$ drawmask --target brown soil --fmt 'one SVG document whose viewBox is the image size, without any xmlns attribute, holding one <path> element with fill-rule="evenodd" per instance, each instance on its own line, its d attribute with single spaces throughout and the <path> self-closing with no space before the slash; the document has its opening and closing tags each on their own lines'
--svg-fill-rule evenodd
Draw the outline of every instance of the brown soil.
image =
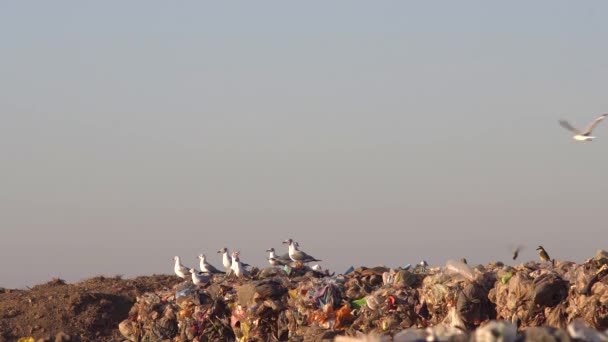
<svg viewBox="0 0 608 342">
<path fill-rule="evenodd" d="M 176 276 L 162 275 L 153 275 L 126 279 L 117 276 L 110 278 L 100 276 L 77 283 L 67 285 L 62 279 L 54 279 L 47 283 L 35 286 L 26 290 L 10 290 L 0 288 L 0 342 L 17 340 L 21 337 L 33 337 L 37 340 L 55 337 L 59 332 L 80 336 L 82 341 L 124 341 L 118 330 L 118 324 L 126 318 L 138 295 L 148 292 L 169 288 L 180 282 Z"/>
</svg>

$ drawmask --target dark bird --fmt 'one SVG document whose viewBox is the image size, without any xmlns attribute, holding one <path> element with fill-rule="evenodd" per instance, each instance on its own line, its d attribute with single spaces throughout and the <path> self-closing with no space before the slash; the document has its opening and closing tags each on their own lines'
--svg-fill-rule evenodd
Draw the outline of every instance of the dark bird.
<svg viewBox="0 0 608 342">
<path fill-rule="evenodd" d="M 513 252 L 512 260 L 516 260 L 518 256 L 522 249 L 521 245 L 520 247 L 519 245 Z"/>
<path fill-rule="evenodd" d="M 549 256 L 545 249 L 541 246 L 540 245 L 537 249 L 539 252 L 539 256 L 541 260 L 542 261 L 546 262 L 547 261 L 551 261 L 550 257 Z"/>
</svg>

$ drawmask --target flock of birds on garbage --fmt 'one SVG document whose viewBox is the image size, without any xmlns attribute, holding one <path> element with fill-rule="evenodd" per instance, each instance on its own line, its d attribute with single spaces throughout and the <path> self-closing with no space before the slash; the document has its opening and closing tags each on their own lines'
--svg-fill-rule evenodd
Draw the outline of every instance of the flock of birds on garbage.
<svg viewBox="0 0 608 342">
<path fill-rule="evenodd" d="M 222 263 L 226 271 L 221 271 L 207 261 L 205 253 L 198 256 L 200 269 L 200 272 L 194 268 L 188 268 L 183 265 L 179 256 L 174 257 L 175 264 L 174 271 L 177 276 L 183 279 L 192 278 L 192 282 L 196 285 L 202 285 L 208 283 L 211 278 L 214 274 L 220 274 L 233 275 L 240 278 L 248 275 L 247 264 L 242 262 L 239 257 L 240 251 L 233 251 L 231 254 L 225 246 L 216 253 L 222 254 Z M 288 253 L 281 255 L 275 254 L 274 248 L 268 249 L 269 254 L 268 261 L 271 266 L 285 266 L 302 267 L 304 264 L 321 260 L 315 258 L 299 249 L 299 243 L 290 238 L 282 242 L 288 245 Z M 312 270 L 320 270 L 320 266 L 315 265 Z"/>
<path fill-rule="evenodd" d="M 237 251 L 229 252 L 228 248 L 224 247 L 216 252 L 222 255 L 222 264 L 226 271 L 220 270 L 208 262 L 205 254 L 198 255 L 200 271 L 193 268 L 189 268 L 183 265 L 179 256 L 174 256 L 174 273 L 179 277 L 183 279 L 190 277 L 195 285 L 204 285 L 209 283 L 214 274 L 219 274 L 232 275 L 238 278 L 249 275 L 247 268 L 250 265 L 241 261 L 239 256 L 241 252 Z M 304 252 L 299 249 L 299 243 L 290 238 L 282 242 L 288 245 L 288 252 L 282 255 L 277 255 L 274 248 L 266 249 L 269 254 L 268 261 L 271 266 L 286 266 L 300 268 L 306 263 L 322 261 Z M 538 246 L 539 257 L 542 262 L 555 262 L 549 256 L 547 252 L 543 246 Z M 516 260 L 523 247 L 519 246 L 513 250 L 512 260 Z M 425 269 L 429 265 L 424 259 L 418 264 Z M 321 271 L 321 267 L 317 264 L 310 268 L 315 271 Z M 460 260 L 465 264 L 467 264 L 466 258 Z"/>
<path fill-rule="evenodd" d="M 221 271 L 209 263 L 204 253 L 198 256 L 199 261 L 200 271 L 183 266 L 179 256 L 174 257 L 175 264 L 174 271 L 177 276 L 184 279 L 191 277 L 194 284 L 198 285 L 207 284 L 214 274 L 222 273 L 227 275 L 232 274 L 237 277 L 247 276 L 249 272 L 247 271 L 248 264 L 241 262 L 239 255 L 239 251 L 234 251 L 230 254 L 227 248 L 225 247 L 216 252 L 222 254 L 222 263 L 226 271 Z M 268 261 L 271 266 L 287 266 L 302 267 L 303 264 L 316 261 L 321 261 L 300 250 L 298 242 L 289 239 L 282 242 L 288 245 L 288 253 L 281 255 L 275 254 L 274 248 L 267 249 L 269 253 Z M 591 135 L 595 127 L 608 116 L 608 112 L 599 116 L 592 121 L 584 130 L 580 130 L 571 125 L 568 121 L 563 120 L 559 120 L 559 124 L 564 128 L 574 133 L 573 138 L 575 141 L 588 142 L 596 138 Z M 544 248 L 539 245 L 538 250 L 541 261 L 552 261 Z M 513 260 L 517 259 L 521 247 L 517 247 L 513 252 Z M 320 265 L 314 265 L 313 270 L 320 270 Z M 428 265 L 425 260 L 420 263 L 423 267 Z M 461 260 L 466 264 L 466 259 Z"/>
</svg>

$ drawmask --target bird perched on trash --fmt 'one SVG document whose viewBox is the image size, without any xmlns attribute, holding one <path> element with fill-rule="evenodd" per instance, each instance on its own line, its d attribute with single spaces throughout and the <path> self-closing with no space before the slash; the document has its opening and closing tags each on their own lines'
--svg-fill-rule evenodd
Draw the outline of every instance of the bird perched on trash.
<svg viewBox="0 0 608 342">
<path fill-rule="evenodd" d="M 302 264 L 315 261 L 321 261 L 304 252 L 299 250 L 298 248 L 298 244 L 290 238 L 290 239 L 284 241 L 283 244 L 288 244 L 289 246 L 289 256 L 292 260 L 301 265 Z"/>
<path fill-rule="evenodd" d="M 273 257 L 269 257 L 268 260 L 270 264 L 270 265 L 275 266 L 288 266 L 289 264 L 277 259 L 278 258 Z"/>
<path fill-rule="evenodd" d="M 227 248 L 225 247 L 224 247 L 217 252 L 223 254 L 222 258 L 223 262 L 223 265 L 226 269 L 228 272 L 231 268 L 231 257 Z M 240 264 L 244 267 L 248 267 L 249 265 L 250 264 L 242 263 Z"/>
<path fill-rule="evenodd" d="M 225 273 L 221 271 L 220 271 L 215 267 L 207 262 L 205 254 L 201 254 L 198 256 L 199 260 L 199 264 L 201 271 L 201 272 L 214 274 L 221 273 Z"/>
<path fill-rule="evenodd" d="M 184 279 L 188 277 L 190 272 L 189 273 L 189 269 L 182 265 L 179 256 L 174 256 L 175 265 L 174 266 L 174 271 L 177 276 Z"/>
<path fill-rule="evenodd" d="M 551 261 L 551 260 L 548 254 L 545 249 L 541 246 L 538 246 L 537 251 L 538 249 L 539 253 L 540 260 L 545 262 L 547 261 Z"/>
<path fill-rule="evenodd" d="M 208 284 L 211 278 L 212 277 L 208 274 L 206 275 L 201 273 L 200 275 L 197 270 L 193 269 L 188 270 L 191 274 L 192 280 L 194 284 L 199 286 Z"/>
<path fill-rule="evenodd" d="M 231 269 L 234 274 L 239 278 L 243 276 L 247 273 L 242 263 L 241 262 L 239 257 L 240 253 L 239 251 L 233 251 L 231 255 L 232 260 L 231 261 Z"/>
<path fill-rule="evenodd" d="M 273 248 L 269 248 L 271 249 L 265 250 L 270 253 L 268 258 L 270 265 L 275 266 L 283 266 L 291 264 L 292 261 L 288 253 L 286 253 L 278 257 L 275 253 L 275 249 Z"/>
<path fill-rule="evenodd" d="M 227 247 L 223 247 L 222 249 L 218 250 L 217 254 L 218 253 L 222 254 L 222 256 L 223 266 L 228 270 L 232 269 L 231 268 L 231 262 Z"/>
<path fill-rule="evenodd" d="M 595 137 L 591 136 L 593 129 L 603 120 L 608 116 L 608 114 L 602 114 L 589 124 L 589 125 L 585 130 L 581 131 L 575 128 L 568 122 L 564 120 L 559 120 L 559 124 L 566 129 L 574 133 L 573 139 L 577 141 L 592 141 Z"/>
</svg>

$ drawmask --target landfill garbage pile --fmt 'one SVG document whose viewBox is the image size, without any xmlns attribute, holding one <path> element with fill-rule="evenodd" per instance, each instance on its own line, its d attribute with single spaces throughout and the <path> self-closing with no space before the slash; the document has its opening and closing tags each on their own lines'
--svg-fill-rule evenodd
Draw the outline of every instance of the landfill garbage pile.
<svg viewBox="0 0 608 342">
<path fill-rule="evenodd" d="M 333 275 L 308 268 L 272 267 L 261 270 L 252 269 L 248 278 L 222 274 L 211 276 L 206 284 L 197 285 L 185 280 L 171 289 L 147 293 L 138 297 L 127 318 L 119 324 L 121 334 L 130 341 L 330 341 L 430 341 L 498 341 L 577 340 L 608 341 L 608 306 L 608 253 L 599 250 L 597 255 L 581 264 L 557 261 L 536 263 L 531 261 L 512 267 L 499 262 L 471 267 L 464 261 L 448 261 L 444 267 L 428 267 L 427 263 L 395 269 L 381 267 L 349 269 L 345 274 Z"/>
</svg>

